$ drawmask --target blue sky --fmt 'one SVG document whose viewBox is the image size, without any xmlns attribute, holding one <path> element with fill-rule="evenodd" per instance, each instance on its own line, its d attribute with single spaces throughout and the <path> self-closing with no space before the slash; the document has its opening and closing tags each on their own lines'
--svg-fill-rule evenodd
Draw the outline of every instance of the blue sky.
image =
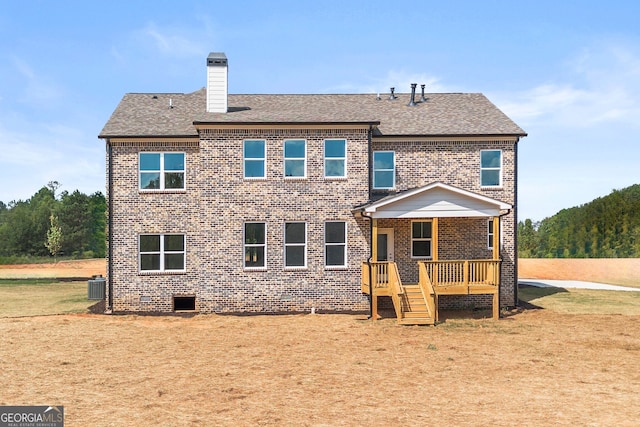
<svg viewBox="0 0 640 427">
<path fill-rule="evenodd" d="M 579 205 L 640 181 L 639 148 L 640 114 L 640 3 L 634 0 L 586 1 L 559 0 L 346 1 L 126 1 L 2 1 L 0 3 L 0 201 L 25 200 L 50 181 L 59 181 L 62 190 L 90 193 L 105 190 L 105 146 L 96 136 L 125 92 L 190 92 L 205 86 L 205 58 L 210 51 L 224 51 L 229 59 L 229 89 L 231 93 L 337 93 L 386 92 L 392 85 L 405 93 L 412 82 L 426 83 L 428 92 L 482 92 L 530 134 L 519 143 L 519 218 L 542 219 L 566 208 Z"/>
</svg>

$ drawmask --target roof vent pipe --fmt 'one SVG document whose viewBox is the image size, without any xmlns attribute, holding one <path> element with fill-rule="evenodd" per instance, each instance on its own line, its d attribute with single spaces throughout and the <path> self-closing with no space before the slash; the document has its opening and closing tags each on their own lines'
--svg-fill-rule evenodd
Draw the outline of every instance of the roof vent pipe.
<svg viewBox="0 0 640 427">
<path fill-rule="evenodd" d="M 396 96 L 394 94 L 395 89 L 396 88 L 392 87 L 390 89 L 390 94 L 389 99 L 392 100 L 396 99 Z"/>
<path fill-rule="evenodd" d="M 417 83 L 412 83 L 411 86 L 411 96 L 409 104 L 406 105 L 410 106 L 414 106 L 416 105 L 415 98 L 415 93 L 417 85 Z"/>
<path fill-rule="evenodd" d="M 427 98 L 425 96 L 425 84 L 421 84 L 421 95 L 420 102 L 426 102 L 427 100 Z"/>
</svg>

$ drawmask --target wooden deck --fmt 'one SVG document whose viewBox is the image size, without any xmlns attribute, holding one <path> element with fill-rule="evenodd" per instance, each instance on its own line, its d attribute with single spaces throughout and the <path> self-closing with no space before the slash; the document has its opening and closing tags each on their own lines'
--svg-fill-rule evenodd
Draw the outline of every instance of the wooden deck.
<svg viewBox="0 0 640 427">
<path fill-rule="evenodd" d="M 398 272 L 397 265 L 393 262 L 362 262 L 361 290 L 366 294 L 371 294 L 373 299 L 373 317 L 377 319 L 377 297 L 382 296 L 390 296 L 393 302 L 395 312 L 400 324 L 435 324 L 438 320 L 438 308 L 439 296 L 446 295 L 469 295 L 488 294 L 493 295 L 493 318 L 497 319 L 499 315 L 499 304 L 500 260 L 456 260 L 452 261 L 418 261 L 419 275 L 419 284 L 403 285 Z"/>
</svg>

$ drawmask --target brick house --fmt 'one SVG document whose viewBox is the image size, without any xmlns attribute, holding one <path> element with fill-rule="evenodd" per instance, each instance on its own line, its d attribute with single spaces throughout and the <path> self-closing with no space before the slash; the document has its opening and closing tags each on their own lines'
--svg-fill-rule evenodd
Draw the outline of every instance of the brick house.
<svg viewBox="0 0 640 427">
<path fill-rule="evenodd" d="M 438 306 L 463 307 L 486 305 L 499 298 L 499 306 L 511 306 L 516 302 L 516 194 L 517 142 L 527 134 L 481 94 L 420 92 L 408 94 L 268 95 L 235 95 L 227 93 L 228 63 L 225 54 L 213 53 L 207 57 L 207 87 L 191 93 L 126 93 L 99 135 L 107 145 L 107 192 L 109 216 L 107 290 L 107 309 L 114 312 L 245 312 L 376 311 L 379 299 L 386 299 L 407 324 L 412 310 L 417 323 L 434 323 Z M 409 294 L 421 294 L 429 314 Z"/>
</svg>

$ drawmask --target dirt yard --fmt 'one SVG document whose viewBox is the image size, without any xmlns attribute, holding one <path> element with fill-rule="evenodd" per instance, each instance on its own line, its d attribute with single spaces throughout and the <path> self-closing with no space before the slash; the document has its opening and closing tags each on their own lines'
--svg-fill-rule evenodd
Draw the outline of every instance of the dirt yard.
<svg viewBox="0 0 640 427">
<path fill-rule="evenodd" d="M 96 275 L 106 276 L 106 261 L 103 259 L 61 261 L 57 263 L 43 264 L 0 265 L 0 278 L 72 278 L 85 279 L 90 278 Z"/>
<path fill-rule="evenodd" d="M 640 258 L 624 259 L 526 259 L 520 258 L 518 264 L 518 274 L 520 278 L 570 280 L 582 280 L 626 286 L 640 287 Z"/>
<path fill-rule="evenodd" d="M 64 405 L 67 426 L 165 425 L 169 426 L 250 425 L 353 426 L 432 425 L 479 426 L 599 425 L 636 426 L 640 417 L 640 315 L 566 314 L 544 309 L 517 309 L 498 320 L 450 319 L 435 327 L 398 326 L 392 318 L 371 322 L 363 315 L 199 316 L 113 316 L 81 314 L 0 319 L 0 405 Z"/>
<path fill-rule="evenodd" d="M 174 425 L 300 425 L 304 426 L 363 425 L 490 425 L 494 426 L 585 425 L 636 425 L 640 416 L 640 316 L 563 315 L 543 310 L 529 310 L 498 320 L 450 320 L 435 327 L 402 327 L 390 319 L 374 322 L 356 315 L 301 315 L 240 317 L 205 315 L 190 318 L 87 315 L 77 315 L 0 319 L 0 333 L 3 343 L 0 349 L 0 405 L 64 405 L 67 426 Z"/>
</svg>

